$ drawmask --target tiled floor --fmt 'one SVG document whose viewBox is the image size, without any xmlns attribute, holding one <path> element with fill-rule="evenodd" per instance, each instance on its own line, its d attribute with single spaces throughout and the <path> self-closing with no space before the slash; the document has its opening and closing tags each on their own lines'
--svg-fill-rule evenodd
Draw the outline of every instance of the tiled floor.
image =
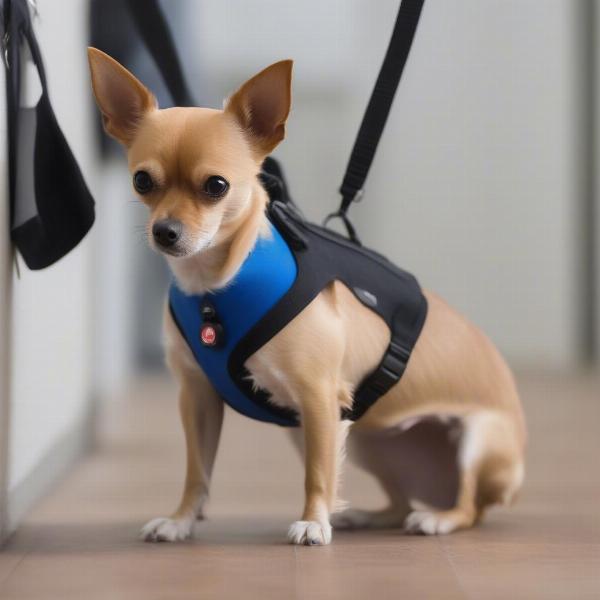
<svg viewBox="0 0 600 600">
<path fill-rule="evenodd" d="M 215 475 L 208 522 L 199 525 L 195 540 L 182 544 L 144 544 L 135 537 L 146 519 L 168 513 L 177 502 L 183 468 L 183 445 L 172 386 L 163 379 L 145 380 L 109 407 L 97 451 L 80 465 L 30 516 L 0 555 L 0 599 L 70 599 L 255 598 L 268 599 L 471 598 L 475 599 L 600 598 L 600 379 L 584 375 L 520 378 L 531 432 L 527 483 L 519 503 L 511 510 L 493 510 L 480 528 L 444 537 L 408 537 L 396 531 L 337 533 L 332 546 L 321 548 L 291 547 L 284 542 L 287 525 L 299 515 L 303 487 L 301 465 L 284 434 L 277 427 L 255 424 L 228 412 Z M 376 507 L 383 499 L 372 480 L 349 467 L 344 496 L 357 505 Z"/>
</svg>

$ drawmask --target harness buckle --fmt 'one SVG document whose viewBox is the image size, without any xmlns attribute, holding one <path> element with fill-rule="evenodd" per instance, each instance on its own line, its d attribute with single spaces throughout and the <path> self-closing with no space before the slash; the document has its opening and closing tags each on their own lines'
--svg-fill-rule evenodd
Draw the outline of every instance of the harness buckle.
<svg viewBox="0 0 600 600">
<path fill-rule="evenodd" d="M 406 368 L 410 355 L 409 351 L 399 344 L 392 340 L 378 368 L 370 377 L 369 384 L 379 395 L 383 395 L 396 383 L 400 380 Z"/>
</svg>

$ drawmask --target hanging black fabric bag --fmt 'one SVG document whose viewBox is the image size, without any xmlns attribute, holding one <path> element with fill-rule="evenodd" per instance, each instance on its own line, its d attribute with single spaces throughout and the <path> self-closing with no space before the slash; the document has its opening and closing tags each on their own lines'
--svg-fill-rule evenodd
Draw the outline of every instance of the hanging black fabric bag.
<svg viewBox="0 0 600 600">
<path fill-rule="evenodd" d="M 4 11 L 7 75 L 8 152 L 9 160 L 9 191 L 11 215 L 11 237 L 30 269 L 42 269 L 62 258 L 81 241 L 94 222 L 94 202 L 72 153 L 55 117 L 48 94 L 46 77 L 38 44 L 32 29 L 27 0 L 5 0 Z M 21 71 L 21 52 L 23 43 L 28 46 L 40 80 L 42 93 L 37 105 L 31 108 L 20 107 Z"/>
</svg>

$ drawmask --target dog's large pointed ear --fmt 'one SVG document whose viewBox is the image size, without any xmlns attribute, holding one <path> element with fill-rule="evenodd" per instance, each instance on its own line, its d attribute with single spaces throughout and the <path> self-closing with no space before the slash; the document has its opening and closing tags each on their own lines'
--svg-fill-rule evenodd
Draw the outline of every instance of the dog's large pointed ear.
<svg viewBox="0 0 600 600">
<path fill-rule="evenodd" d="M 293 60 L 283 60 L 268 67 L 243 84 L 226 102 L 225 111 L 234 115 L 246 133 L 252 145 L 259 157 L 263 158 L 273 150 L 285 136 L 285 125 L 291 106 L 291 83 Z"/>
<path fill-rule="evenodd" d="M 135 135 L 139 122 L 144 114 L 157 106 L 155 98 L 149 90 L 126 69 L 110 56 L 95 48 L 88 48 L 88 57 L 91 74 L 92 86 L 96 100 L 102 114 L 104 126 L 107 133 L 128 147 Z"/>
</svg>

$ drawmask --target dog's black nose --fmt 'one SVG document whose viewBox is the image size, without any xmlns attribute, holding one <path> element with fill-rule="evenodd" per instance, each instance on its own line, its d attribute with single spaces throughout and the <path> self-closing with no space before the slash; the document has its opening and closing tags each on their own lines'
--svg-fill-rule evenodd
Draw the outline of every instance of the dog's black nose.
<svg viewBox="0 0 600 600">
<path fill-rule="evenodd" d="M 182 224 L 180 221 L 173 219 L 162 219 L 162 220 L 155 222 L 152 227 L 152 232 L 155 242 L 161 246 L 166 247 L 173 246 L 180 238 L 182 231 Z"/>
</svg>

